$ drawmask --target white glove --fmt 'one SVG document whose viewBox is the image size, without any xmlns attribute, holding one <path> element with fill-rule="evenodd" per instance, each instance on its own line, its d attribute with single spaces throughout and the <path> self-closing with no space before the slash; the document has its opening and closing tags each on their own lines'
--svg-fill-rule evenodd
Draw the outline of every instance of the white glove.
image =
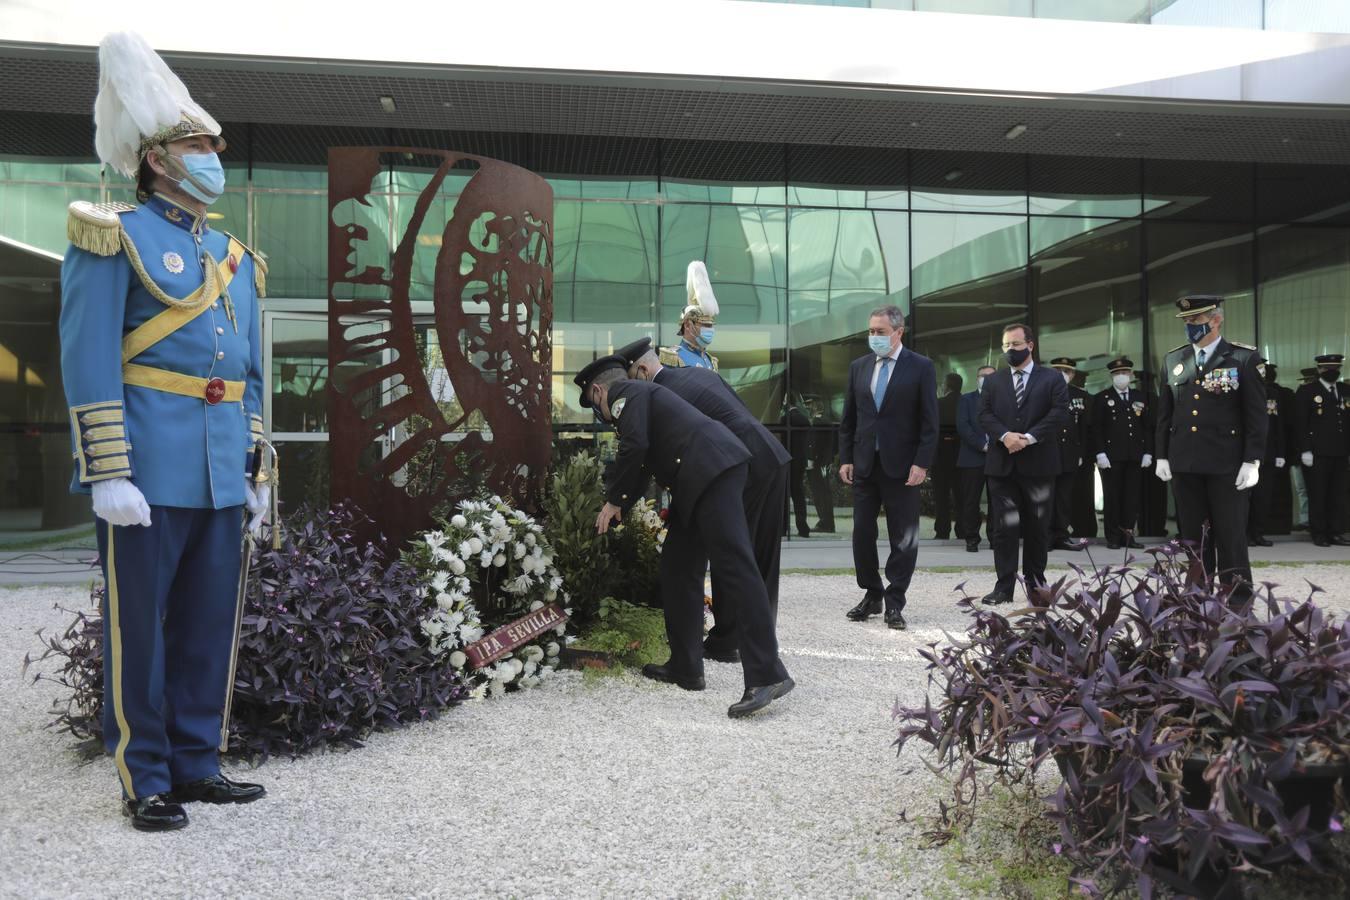
<svg viewBox="0 0 1350 900">
<path fill-rule="evenodd" d="M 151 526 L 150 509 L 141 491 L 128 478 L 122 477 L 95 482 L 92 487 L 93 497 L 93 510 L 96 516 L 103 519 L 113 526 Z"/>
<path fill-rule="evenodd" d="M 247 525 L 248 531 L 256 537 L 260 532 L 262 523 L 268 511 L 270 498 L 270 484 L 264 484 L 255 488 L 251 480 L 246 480 L 246 507 L 252 516 Z"/>
<path fill-rule="evenodd" d="M 1077 465 L 1081 468 L 1083 460 L 1080 456 L 1077 460 Z"/>
<path fill-rule="evenodd" d="M 1101 469 L 1107 469 L 1111 467 L 1111 463 L 1105 453 L 1096 453 L 1096 464 Z"/>
<path fill-rule="evenodd" d="M 1286 462 L 1284 458 L 1277 457 L 1274 461 L 1275 466 L 1277 469 L 1281 469 L 1285 466 Z"/>
<path fill-rule="evenodd" d="M 1155 474 L 1162 481 L 1166 482 L 1172 480 L 1172 475 L 1169 462 L 1165 459 L 1158 459 L 1155 463 Z"/>
<path fill-rule="evenodd" d="M 1239 491 L 1248 489 L 1256 485 L 1259 480 L 1259 468 L 1256 463 L 1244 462 L 1241 466 L 1235 482 L 1235 486 Z"/>
<path fill-rule="evenodd" d="M 1309 452 L 1303 452 L 1301 455 L 1301 462 L 1304 467 L 1312 467 L 1314 463 L 1313 453 Z"/>
<path fill-rule="evenodd" d="M 1152 463 L 1153 459 L 1150 454 L 1145 453 L 1142 457 L 1141 462 L 1141 467 L 1146 468 Z"/>
</svg>

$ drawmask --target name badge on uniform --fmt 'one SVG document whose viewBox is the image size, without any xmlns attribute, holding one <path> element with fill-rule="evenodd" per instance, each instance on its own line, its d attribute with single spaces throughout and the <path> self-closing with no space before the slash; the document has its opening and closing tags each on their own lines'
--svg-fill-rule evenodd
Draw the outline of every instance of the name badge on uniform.
<svg viewBox="0 0 1350 900">
<path fill-rule="evenodd" d="M 1184 365 L 1181 363 L 1177 363 L 1174 367 L 1172 371 L 1174 376 L 1178 376 L 1182 374 L 1184 370 Z"/>
</svg>

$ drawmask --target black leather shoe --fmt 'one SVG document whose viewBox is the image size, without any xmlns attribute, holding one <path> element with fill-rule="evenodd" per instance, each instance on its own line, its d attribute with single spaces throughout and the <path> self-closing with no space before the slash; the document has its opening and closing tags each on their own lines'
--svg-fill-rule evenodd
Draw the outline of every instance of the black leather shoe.
<svg viewBox="0 0 1350 900">
<path fill-rule="evenodd" d="M 666 665 L 650 663 L 643 666 L 641 672 L 644 677 L 660 682 L 675 684 L 685 690 L 692 691 L 703 691 L 706 687 L 706 681 L 703 675 L 691 677 L 678 675 Z"/>
<path fill-rule="evenodd" d="M 772 685 L 747 688 L 739 701 L 728 708 L 728 717 L 737 718 L 747 716 L 762 709 L 774 700 L 783 697 L 795 687 L 795 682 L 789 677 L 784 680 Z"/>
<path fill-rule="evenodd" d="M 262 785 L 243 782 L 234 782 L 222 775 L 217 775 L 184 784 L 174 785 L 169 797 L 176 803 L 201 802 L 216 804 L 233 804 L 248 803 L 263 797 L 267 793 Z"/>
<path fill-rule="evenodd" d="M 153 796 L 132 800 L 124 799 L 122 807 L 123 814 L 131 819 L 132 826 L 137 830 L 155 832 L 181 829 L 189 824 L 188 816 L 182 806 L 162 795 Z"/>
<path fill-rule="evenodd" d="M 1249 546 L 1270 547 L 1274 546 L 1274 542 L 1264 537 L 1259 536 L 1250 539 Z"/>
<path fill-rule="evenodd" d="M 978 552 L 980 547 L 980 542 L 977 540 L 967 540 L 965 546 L 966 552 Z"/>
<path fill-rule="evenodd" d="M 880 614 L 883 606 L 882 597 L 878 594 L 868 593 L 859 604 L 847 612 L 847 618 L 854 621 L 865 621 L 869 616 Z"/>
<path fill-rule="evenodd" d="M 1052 545 L 1052 549 L 1071 551 L 1081 551 L 1086 547 L 1086 542 L 1078 539 L 1071 539 L 1067 538 L 1056 542 Z"/>
<path fill-rule="evenodd" d="M 999 605 L 1013 602 L 1013 597 L 1011 593 L 1006 593 L 995 590 L 991 592 L 981 599 L 981 603 L 988 605 Z"/>
<path fill-rule="evenodd" d="M 907 627 L 907 623 L 900 610 L 888 610 L 885 614 L 885 623 L 889 628 L 897 630 L 905 630 Z"/>
<path fill-rule="evenodd" d="M 734 646 L 728 646 L 720 645 L 712 641 L 705 640 L 703 647 L 703 655 L 705 659 L 726 663 L 740 663 L 740 655 L 738 649 Z"/>
<path fill-rule="evenodd" d="M 1350 539 L 1348 539 L 1342 535 L 1336 535 L 1331 537 L 1329 543 L 1334 546 L 1350 546 Z"/>
<path fill-rule="evenodd" d="M 1324 548 L 1332 546 L 1330 541 L 1324 538 L 1318 537 L 1313 537 L 1313 543 L 1315 546 Z"/>
<path fill-rule="evenodd" d="M 1122 545 L 1117 542 L 1108 542 L 1106 546 L 1108 549 L 1113 550 L 1121 549 Z"/>
<path fill-rule="evenodd" d="M 1143 545 L 1137 541 L 1132 538 L 1130 538 L 1125 544 L 1124 546 L 1133 549 L 1143 549 Z"/>
</svg>

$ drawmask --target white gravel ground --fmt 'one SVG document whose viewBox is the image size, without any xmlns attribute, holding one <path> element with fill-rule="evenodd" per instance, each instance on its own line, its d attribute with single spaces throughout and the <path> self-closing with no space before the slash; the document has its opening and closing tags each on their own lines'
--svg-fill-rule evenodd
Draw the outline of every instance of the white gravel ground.
<svg viewBox="0 0 1350 900">
<path fill-rule="evenodd" d="M 53 603 L 82 603 L 86 591 L 65 586 L 0 592 L 0 896 L 30 898 L 104 896 L 212 897 L 735 896 L 962 896 L 943 850 L 922 849 L 920 822 L 945 789 L 922 765 L 916 747 L 897 760 L 889 711 L 894 700 L 919 703 L 926 680 L 916 648 L 964 627 L 951 588 L 967 578 L 982 594 L 992 574 L 918 573 L 910 593 L 908 632 L 889 631 L 877 618 L 862 626 L 843 618 L 859 594 L 849 576 L 787 576 L 782 583 L 779 642 L 798 689 L 757 717 L 733 722 L 724 713 L 741 691 L 740 666 L 709 663 L 707 692 L 696 695 L 631 676 L 596 678 L 565 672 L 537 690 L 454 709 L 437 722 L 374 736 L 363 750 L 272 762 L 234 775 L 266 783 L 268 798 L 243 807 L 190 806 L 191 827 L 162 836 L 137 833 L 120 816 L 111 762 L 79 763 L 66 738 L 44 727 L 57 687 L 19 676 L 22 658 L 39 647 L 34 631 L 65 624 Z M 1329 590 L 1328 606 L 1345 610 L 1350 566 L 1262 570 L 1257 576 L 1296 585 L 1306 576 Z"/>
</svg>

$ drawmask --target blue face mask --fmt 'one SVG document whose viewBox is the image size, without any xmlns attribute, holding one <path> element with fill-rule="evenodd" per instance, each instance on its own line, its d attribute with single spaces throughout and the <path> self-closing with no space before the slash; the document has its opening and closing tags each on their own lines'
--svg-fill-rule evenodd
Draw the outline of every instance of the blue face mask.
<svg viewBox="0 0 1350 900">
<path fill-rule="evenodd" d="M 707 347 L 713 342 L 715 331 L 714 327 L 702 327 L 698 333 L 697 340 L 701 347 Z"/>
<path fill-rule="evenodd" d="M 1197 343 L 1205 338 L 1211 332 L 1211 327 L 1209 323 L 1186 323 L 1185 327 L 1188 341 L 1193 344 Z"/>
<path fill-rule="evenodd" d="M 869 335 L 868 342 L 870 350 L 878 356 L 886 356 L 890 354 L 891 350 L 891 337 L 888 335 Z"/>
<path fill-rule="evenodd" d="M 208 205 L 214 203 L 223 193 L 225 186 L 225 172 L 217 154 L 212 152 L 204 154 L 190 154 L 178 157 L 186 170 L 186 176 L 178 182 L 180 188 L 187 194 Z"/>
</svg>

